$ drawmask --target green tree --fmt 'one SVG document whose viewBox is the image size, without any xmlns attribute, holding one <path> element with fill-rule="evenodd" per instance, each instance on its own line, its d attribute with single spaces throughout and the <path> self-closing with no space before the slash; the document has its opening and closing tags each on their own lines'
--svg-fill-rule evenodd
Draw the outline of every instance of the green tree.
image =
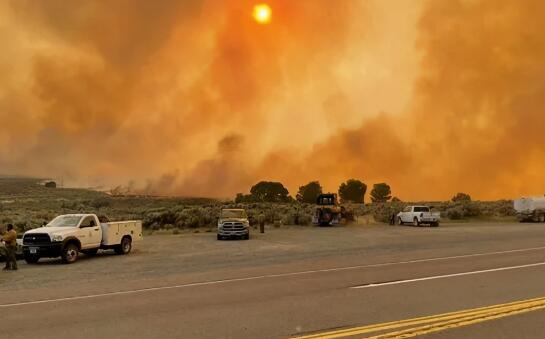
<svg viewBox="0 0 545 339">
<path fill-rule="evenodd" d="M 242 193 L 237 193 L 235 199 L 235 203 L 249 203 L 254 202 L 253 199 L 252 195 L 248 194 L 249 195 L 246 195 Z"/>
<path fill-rule="evenodd" d="M 465 193 L 457 193 L 452 199 L 453 202 L 471 202 L 472 199 L 471 199 L 470 195 L 469 195 Z"/>
<path fill-rule="evenodd" d="M 307 203 L 316 203 L 316 201 L 319 195 L 322 194 L 322 188 L 319 182 L 318 181 L 314 181 L 312 182 L 311 182 L 306 185 L 300 187 L 296 196 L 296 200 L 300 202 Z"/>
<path fill-rule="evenodd" d="M 343 202 L 347 202 L 364 203 L 364 197 L 367 190 L 367 185 L 362 182 L 362 181 L 354 179 L 350 179 L 346 182 L 341 184 L 338 191 L 339 195 Z"/>
<path fill-rule="evenodd" d="M 252 187 L 250 191 L 253 200 L 259 202 L 287 202 L 291 200 L 289 196 L 289 191 L 279 182 L 273 182 L 261 181 Z"/>
<path fill-rule="evenodd" d="M 385 183 L 377 183 L 379 184 L 374 184 L 373 188 L 370 194 L 372 202 L 377 203 L 387 202 L 387 201 L 391 199 L 391 189 L 389 185 Z"/>
</svg>

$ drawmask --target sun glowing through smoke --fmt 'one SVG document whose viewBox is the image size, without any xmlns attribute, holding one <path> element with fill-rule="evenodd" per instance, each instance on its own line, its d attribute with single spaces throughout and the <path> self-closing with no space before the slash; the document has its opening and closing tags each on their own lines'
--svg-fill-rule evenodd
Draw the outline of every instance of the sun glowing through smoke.
<svg viewBox="0 0 545 339">
<path fill-rule="evenodd" d="M 266 4 L 259 4 L 254 6 L 253 11 L 253 18 L 260 24 L 267 24 L 270 22 L 272 13 L 271 8 Z"/>
</svg>

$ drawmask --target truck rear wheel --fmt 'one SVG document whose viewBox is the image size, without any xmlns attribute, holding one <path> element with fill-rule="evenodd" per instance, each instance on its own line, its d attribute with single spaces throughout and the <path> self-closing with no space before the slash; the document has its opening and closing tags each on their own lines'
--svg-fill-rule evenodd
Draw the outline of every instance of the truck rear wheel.
<svg viewBox="0 0 545 339">
<path fill-rule="evenodd" d="M 132 248 L 132 240 L 128 237 L 123 237 L 119 246 L 115 248 L 115 252 L 118 254 L 122 255 L 130 253 L 130 252 Z"/>
<path fill-rule="evenodd" d="M 26 254 L 25 253 L 24 258 L 28 265 L 29 264 L 35 264 L 39 261 L 40 257 L 37 255 L 30 254 Z"/>
<path fill-rule="evenodd" d="M 79 250 L 77 245 L 73 243 L 68 243 L 63 249 L 61 254 L 62 262 L 68 264 L 73 263 L 77 261 Z"/>
</svg>

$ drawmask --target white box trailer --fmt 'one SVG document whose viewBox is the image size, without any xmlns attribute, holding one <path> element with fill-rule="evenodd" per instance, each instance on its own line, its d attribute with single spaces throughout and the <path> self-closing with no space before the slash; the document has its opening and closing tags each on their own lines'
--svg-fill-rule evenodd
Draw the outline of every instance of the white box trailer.
<svg viewBox="0 0 545 339">
<path fill-rule="evenodd" d="M 524 197 L 514 201 L 514 208 L 517 214 L 517 218 L 522 222 L 526 221 L 541 222 L 545 222 L 545 197 Z"/>
</svg>

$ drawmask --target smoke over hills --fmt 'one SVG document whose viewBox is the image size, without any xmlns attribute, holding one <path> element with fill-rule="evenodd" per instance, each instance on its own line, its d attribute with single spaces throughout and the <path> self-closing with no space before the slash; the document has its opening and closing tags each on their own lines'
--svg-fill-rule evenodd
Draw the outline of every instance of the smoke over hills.
<svg viewBox="0 0 545 339">
<path fill-rule="evenodd" d="M 541 1 L 488 0 L 428 1 L 353 1 L 336 4 L 314 1 L 268 1 L 274 13 L 270 25 L 256 25 L 251 18 L 251 5 L 241 1 L 103 1 L 76 3 L 61 1 L 34 2 L 20 0 L 0 4 L 0 42 L 4 48 L 0 62 L 0 173 L 61 177 L 76 184 L 112 186 L 132 182 L 135 188 L 153 193 L 228 197 L 262 179 L 283 181 L 293 193 L 298 185 L 317 179 L 330 191 L 351 176 L 370 183 L 386 181 L 392 185 L 394 194 L 404 199 L 441 199 L 461 190 L 483 199 L 542 193 L 545 188 L 545 113 L 545 38 L 540 14 L 545 8 Z"/>
</svg>

